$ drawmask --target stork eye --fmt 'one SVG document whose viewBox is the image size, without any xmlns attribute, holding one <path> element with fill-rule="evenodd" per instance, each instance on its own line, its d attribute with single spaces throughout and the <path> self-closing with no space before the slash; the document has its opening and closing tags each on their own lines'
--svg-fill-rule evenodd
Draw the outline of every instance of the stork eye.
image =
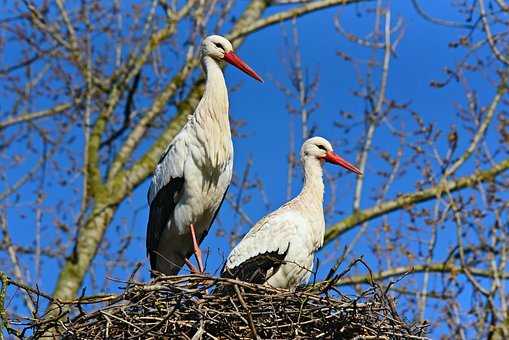
<svg viewBox="0 0 509 340">
<path fill-rule="evenodd" d="M 324 147 L 326 146 L 321 145 L 317 145 L 318 148 L 324 151 L 326 151 L 328 150 Z"/>
<path fill-rule="evenodd" d="M 224 51 L 225 50 L 221 43 L 214 43 L 216 47 L 217 47 L 223 50 Z"/>
</svg>

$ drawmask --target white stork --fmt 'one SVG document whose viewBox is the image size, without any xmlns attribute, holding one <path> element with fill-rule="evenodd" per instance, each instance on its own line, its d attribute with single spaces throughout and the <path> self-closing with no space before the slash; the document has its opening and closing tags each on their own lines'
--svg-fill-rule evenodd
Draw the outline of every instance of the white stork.
<svg viewBox="0 0 509 340">
<path fill-rule="evenodd" d="M 222 272 L 222 277 L 233 277 L 244 281 L 263 284 L 278 288 L 294 289 L 298 286 L 307 282 L 312 272 L 315 251 L 321 247 L 323 243 L 325 228 L 323 205 L 324 186 L 322 176 L 322 166 L 324 162 L 340 165 L 348 170 L 360 175 L 360 170 L 334 153 L 331 144 L 326 139 L 319 137 L 314 137 L 306 140 L 301 149 L 301 158 L 304 170 L 304 184 L 300 194 L 275 211 L 269 214 L 256 223 L 229 255 Z"/>
<path fill-rule="evenodd" d="M 232 45 L 226 38 L 212 34 L 203 40 L 200 51 L 201 64 L 206 74 L 205 92 L 194 113 L 167 147 L 156 167 L 148 193 L 148 202 L 150 209 L 147 231 L 146 246 L 152 270 L 169 275 L 177 274 L 185 262 L 194 270 L 188 259 L 194 251 L 196 256 L 200 272 L 204 271 L 199 245 L 206 235 L 219 210 L 231 181 L 233 161 L 233 149 L 228 114 L 229 106 L 227 90 L 220 63 L 223 59 L 259 81 L 264 82 L 257 74 L 234 53 Z"/>
</svg>

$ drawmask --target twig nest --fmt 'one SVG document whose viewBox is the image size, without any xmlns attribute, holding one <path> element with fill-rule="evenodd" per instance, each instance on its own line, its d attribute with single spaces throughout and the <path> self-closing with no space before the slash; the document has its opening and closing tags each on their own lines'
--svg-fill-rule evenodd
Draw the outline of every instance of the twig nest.
<svg viewBox="0 0 509 340">
<path fill-rule="evenodd" d="M 358 296 L 346 296 L 329 287 L 324 291 L 305 289 L 294 292 L 246 283 L 230 279 L 221 279 L 198 275 L 158 277 L 149 284 L 129 283 L 123 294 L 110 298 L 106 305 L 102 297 L 92 312 L 84 312 L 86 308 L 78 303 L 74 306 L 76 311 L 81 311 L 79 315 L 69 318 L 34 324 L 33 329 L 36 337 L 47 329 L 56 327 L 64 339 L 253 339 L 309 339 L 313 338 L 338 339 L 425 339 L 425 326 L 410 324 L 402 320 L 394 309 L 393 301 L 377 285 Z"/>
</svg>

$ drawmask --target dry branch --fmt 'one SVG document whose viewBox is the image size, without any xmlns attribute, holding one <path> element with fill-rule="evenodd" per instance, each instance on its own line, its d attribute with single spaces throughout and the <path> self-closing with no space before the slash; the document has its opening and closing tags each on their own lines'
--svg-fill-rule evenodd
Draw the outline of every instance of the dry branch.
<svg viewBox="0 0 509 340">
<path fill-rule="evenodd" d="M 29 113 L 25 113 L 18 116 L 10 117 L 5 120 L 0 122 L 0 130 L 10 126 L 46 117 L 59 114 L 71 108 L 73 106 L 69 103 L 63 103 L 65 104 L 60 104 L 50 109 Z"/>
<path fill-rule="evenodd" d="M 409 194 L 402 195 L 394 200 L 387 201 L 371 208 L 356 212 L 339 222 L 330 227 L 326 232 L 325 237 L 325 243 L 330 242 L 340 235 L 350 230 L 363 223 L 391 212 L 411 206 L 415 204 L 425 202 L 444 195 L 448 192 L 453 192 L 467 188 L 473 187 L 479 183 L 493 180 L 498 175 L 506 171 L 509 167 L 509 158 L 497 164 L 488 170 L 482 171 L 478 171 L 471 175 L 462 177 L 456 180 L 445 181 L 438 185 L 431 188 L 419 191 Z"/>
</svg>

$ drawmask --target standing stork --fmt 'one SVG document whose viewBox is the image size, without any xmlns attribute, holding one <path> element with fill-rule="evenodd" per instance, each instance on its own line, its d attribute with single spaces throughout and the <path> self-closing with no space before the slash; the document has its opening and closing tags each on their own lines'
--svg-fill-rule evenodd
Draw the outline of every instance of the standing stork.
<svg viewBox="0 0 509 340">
<path fill-rule="evenodd" d="M 244 281 L 262 284 L 267 284 L 273 287 L 292 289 L 308 281 L 313 267 L 314 254 L 323 244 L 325 228 L 323 205 L 324 186 L 322 176 L 323 172 L 322 167 L 323 163 L 327 162 L 339 165 L 357 174 L 361 174 L 360 170 L 333 152 L 332 145 L 326 139 L 319 137 L 314 137 L 306 140 L 301 149 L 301 158 L 304 170 L 304 184 L 301 192 L 293 199 L 275 211 L 269 214 L 256 223 L 229 255 L 222 272 L 222 277 L 233 277 Z"/>
<path fill-rule="evenodd" d="M 226 38 L 212 34 L 203 40 L 200 50 L 201 64 L 206 74 L 205 91 L 194 113 L 167 147 L 156 167 L 148 193 L 148 202 L 150 209 L 146 241 L 147 252 L 152 270 L 168 275 L 176 275 L 185 263 L 195 272 L 188 259 L 194 251 L 200 272 L 204 270 L 199 245 L 207 233 L 219 210 L 231 181 L 233 161 L 233 149 L 228 114 L 229 106 L 227 90 L 220 63 L 223 60 L 235 66 L 257 80 L 263 82 L 260 76 L 239 58 L 233 51 L 232 45 Z"/>
</svg>

